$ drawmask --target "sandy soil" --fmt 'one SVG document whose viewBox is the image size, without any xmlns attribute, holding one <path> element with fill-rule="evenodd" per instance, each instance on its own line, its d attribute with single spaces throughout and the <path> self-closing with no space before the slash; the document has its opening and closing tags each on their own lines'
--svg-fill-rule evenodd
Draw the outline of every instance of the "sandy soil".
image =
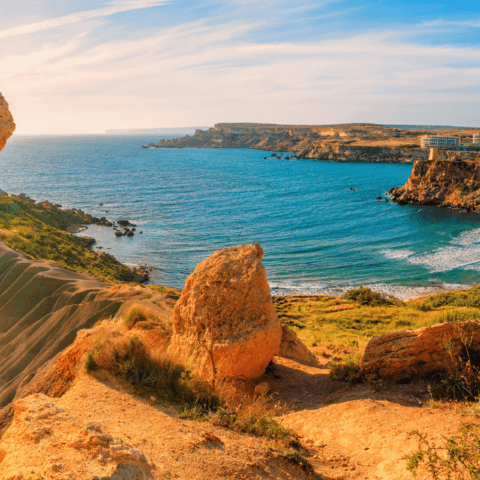
<svg viewBox="0 0 480 480">
<path fill-rule="evenodd" d="M 141 451 L 156 467 L 152 478 L 157 479 L 171 478 L 204 480 L 209 479 L 272 479 L 279 480 L 316 478 L 307 475 L 298 467 L 272 455 L 267 442 L 205 423 L 180 419 L 175 410 L 165 408 L 134 395 L 129 387 L 108 376 L 98 374 L 97 378 L 86 375 L 81 376 L 74 387 L 56 402 L 80 423 L 100 422 L 108 433 L 120 438 L 126 443 Z M 208 441 L 215 438 L 220 441 Z"/>
<path fill-rule="evenodd" d="M 320 358 L 320 368 L 308 367 L 289 360 L 276 357 L 272 372 L 261 378 L 271 384 L 274 399 L 285 407 L 286 413 L 278 418 L 281 423 L 297 432 L 302 438 L 302 443 L 310 452 L 309 459 L 316 473 L 322 478 L 334 479 L 395 480 L 412 480 L 413 476 L 406 468 L 406 462 L 402 457 L 413 453 L 418 445 L 418 438 L 411 433 L 416 430 L 433 440 L 441 442 L 441 436 L 450 436 L 456 434 L 463 424 L 470 422 L 480 423 L 480 418 L 468 404 L 431 402 L 427 383 L 420 383 L 401 385 L 379 383 L 375 384 L 362 384 L 354 386 L 329 380 L 328 358 Z"/>
</svg>

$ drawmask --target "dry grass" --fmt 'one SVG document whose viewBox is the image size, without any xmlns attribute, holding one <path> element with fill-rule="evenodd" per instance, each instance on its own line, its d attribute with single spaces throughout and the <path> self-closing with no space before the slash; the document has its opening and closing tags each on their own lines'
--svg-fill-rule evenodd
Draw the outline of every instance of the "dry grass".
<svg viewBox="0 0 480 480">
<path fill-rule="evenodd" d="M 269 398 L 246 395 L 239 384 L 223 381 L 219 381 L 213 394 L 207 381 L 198 378 L 192 369 L 165 355 L 164 350 L 147 345 L 143 339 L 144 332 L 140 329 L 134 336 L 127 326 L 141 324 L 134 319 L 141 316 L 142 310 L 136 306 L 128 311 L 121 325 L 117 324 L 115 329 L 106 327 L 100 330 L 87 354 L 86 361 L 87 370 L 91 372 L 100 369 L 122 378 L 132 385 L 139 394 L 147 398 L 154 396 L 160 403 L 176 408 L 182 418 L 207 421 L 232 430 L 271 440 L 275 445 L 279 454 L 289 461 L 298 464 L 307 471 L 310 467 L 303 456 L 297 436 L 294 432 L 283 427 L 274 420 L 272 413 L 274 406 Z"/>
</svg>

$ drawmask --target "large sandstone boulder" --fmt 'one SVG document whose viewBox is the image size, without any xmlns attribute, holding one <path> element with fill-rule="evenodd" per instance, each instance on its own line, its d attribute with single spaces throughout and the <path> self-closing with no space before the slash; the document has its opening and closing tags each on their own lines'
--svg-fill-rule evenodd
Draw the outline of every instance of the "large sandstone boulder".
<svg viewBox="0 0 480 480">
<path fill-rule="evenodd" d="M 147 480 L 153 478 L 152 470 L 156 467 L 148 461 L 142 452 L 109 434 L 100 423 L 79 424 L 70 414 L 58 406 L 55 401 L 42 394 L 35 394 L 14 403 L 15 414 L 13 423 L 0 440 L 0 480 L 45 479 L 60 479 L 83 480 L 87 479 L 120 480 Z"/>
<path fill-rule="evenodd" d="M 462 323 L 444 323 L 416 330 L 409 330 L 387 334 L 371 339 L 366 348 L 363 363 L 363 368 L 365 373 L 374 377 L 380 377 L 396 381 L 409 379 L 421 375 L 444 371 L 446 363 L 451 361 L 452 356 L 456 358 L 464 356 L 464 344 L 469 345 L 469 350 L 475 359 L 480 351 L 480 321 L 467 321 Z"/>
<path fill-rule="evenodd" d="M 8 108 L 8 104 L 0 92 L 0 151 L 4 148 L 8 139 L 12 134 L 16 127 L 11 114 Z"/>
<path fill-rule="evenodd" d="M 262 263 L 263 251 L 259 243 L 246 246 L 242 245 L 218 251 L 206 260 L 198 264 L 194 271 L 186 280 L 182 294 L 175 307 L 173 321 L 173 336 L 169 349 L 178 359 L 191 362 L 192 367 L 202 376 L 210 378 L 212 371 L 208 350 L 211 348 L 213 324 L 213 348 L 215 364 L 219 378 L 235 377 L 254 378 L 263 374 L 267 365 L 278 352 L 282 335 L 281 325 L 273 305 L 264 267 Z"/>
</svg>

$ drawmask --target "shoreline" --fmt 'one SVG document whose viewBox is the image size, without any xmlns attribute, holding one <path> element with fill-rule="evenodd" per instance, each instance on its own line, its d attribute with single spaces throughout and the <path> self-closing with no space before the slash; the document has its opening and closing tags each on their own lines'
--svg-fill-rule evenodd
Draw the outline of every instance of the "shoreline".
<svg viewBox="0 0 480 480">
<path fill-rule="evenodd" d="M 31 205 L 36 204 L 47 208 L 58 215 L 62 215 L 68 212 L 80 213 L 84 218 L 94 222 L 86 223 L 73 222 L 63 230 L 78 238 L 89 240 L 85 242 L 87 248 L 97 254 L 107 253 L 117 240 L 115 234 L 118 230 L 117 222 L 109 222 L 105 218 L 99 219 L 103 224 L 96 223 L 97 218 L 74 208 L 64 209 L 45 200 L 36 202 L 25 195 L 12 195 L 8 196 Z M 362 284 L 374 291 L 405 301 L 429 295 L 454 291 L 467 290 L 476 284 L 472 283 L 464 284 L 458 283 L 441 283 L 435 284 L 429 283 L 408 285 L 410 284 L 388 283 L 383 282 L 371 283 L 367 281 Z M 272 297 L 295 296 L 302 295 L 309 296 L 314 295 L 339 297 L 349 290 L 358 288 L 361 284 L 344 285 L 340 283 L 335 285 L 295 285 L 295 279 L 280 283 L 274 279 L 269 282 Z M 131 271 L 137 282 L 179 289 L 184 287 L 170 286 L 168 279 L 157 280 L 155 272 L 158 268 L 146 262 L 124 258 L 120 261 L 116 252 L 115 260 Z M 108 238 L 100 238 L 90 231 L 92 226 L 108 233 Z M 109 223 L 113 226 L 107 226 L 105 222 Z"/>
</svg>

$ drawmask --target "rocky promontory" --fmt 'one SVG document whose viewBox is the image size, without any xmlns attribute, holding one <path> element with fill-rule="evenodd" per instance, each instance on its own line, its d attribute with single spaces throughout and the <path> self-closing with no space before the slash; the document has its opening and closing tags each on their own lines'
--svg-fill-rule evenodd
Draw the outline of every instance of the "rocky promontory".
<svg viewBox="0 0 480 480">
<path fill-rule="evenodd" d="M 394 201 L 401 204 L 437 205 L 443 207 L 463 208 L 469 211 L 480 211 L 480 162 L 458 160 L 418 161 L 414 163 L 412 172 L 406 184 L 399 188 L 392 188 L 389 192 L 392 196 Z"/>
<path fill-rule="evenodd" d="M 241 123 L 220 123 L 207 130 L 197 130 L 194 135 L 151 143 L 141 147 L 146 148 L 245 148 L 271 152 L 293 152 L 295 158 L 342 162 L 412 163 L 417 160 L 424 160 L 428 158 L 428 151 L 419 148 L 421 136 L 432 132 L 425 130 L 417 130 L 394 128 L 371 124 L 311 125 L 288 125 Z M 469 143 L 473 131 L 451 129 L 435 133 L 461 136 L 463 143 Z M 271 157 L 278 158 L 282 156 L 271 153 Z M 291 158 L 288 154 L 287 159 Z"/>
</svg>

